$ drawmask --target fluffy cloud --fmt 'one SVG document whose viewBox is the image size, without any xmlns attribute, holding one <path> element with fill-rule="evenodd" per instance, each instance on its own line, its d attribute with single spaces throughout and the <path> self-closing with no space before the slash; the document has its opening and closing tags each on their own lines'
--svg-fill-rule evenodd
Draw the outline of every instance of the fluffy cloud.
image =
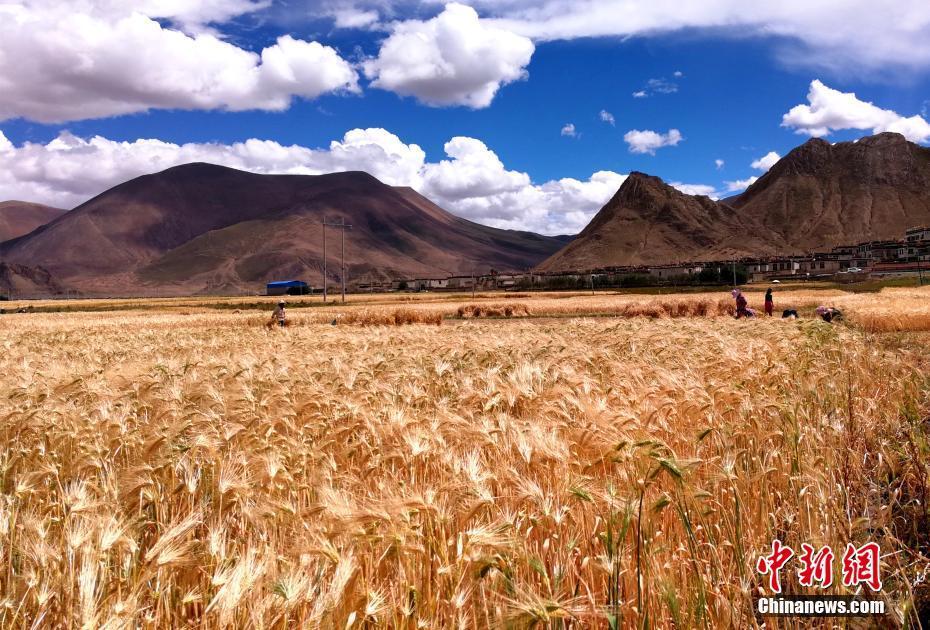
<svg viewBox="0 0 930 630">
<path fill-rule="evenodd" d="M 562 136 L 573 137 L 577 137 L 578 135 L 574 123 L 566 123 L 562 128 L 560 133 Z"/>
<path fill-rule="evenodd" d="M 537 41 L 591 37 L 643 37 L 703 29 L 725 36 L 770 38 L 778 55 L 788 63 L 869 72 L 892 70 L 922 70 L 930 67 L 930 4 L 923 0 L 787 0 L 777 3 L 747 3 L 742 0 L 682 3 L 671 0 L 585 0 L 466 0 L 448 5 L 432 19 L 407 19 L 383 25 L 380 16 L 432 15 L 442 0 L 414 3 L 407 0 L 312 0 L 307 11 L 311 18 L 331 17 L 338 28 L 386 28 L 387 36 L 378 55 L 363 65 L 375 85 L 435 105 L 489 106 L 501 86 L 524 78 Z M 354 67 L 330 47 L 285 37 L 263 51 L 252 51 L 223 38 L 223 30 L 232 19 L 261 10 L 262 18 L 289 12 L 270 0 L 0 0 L 0 119 L 22 116 L 49 122 L 117 115 L 156 108 L 282 110 L 295 98 L 313 98 L 323 93 L 358 89 Z M 913 117 L 893 121 L 896 128 L 916 138 L 928 136 L 925 119 Z M 637 97 L 675 89 L 673 81 L 653 80 Z M 809 121 L 806 133 L 826 133 L 831 127 Z"/>
<path fill-rule="evenodd" d="M 208 29 L 210 24 L 217 23 L 222 24 L 233 18 L 269 7 L 273 0 L 143 0 L 131 4 L 132 10 L 152 17 L 168 19 L 186 31 L 191 32 Z M 110 11 L 127 9 L 125 0 L 94 0 L 93 5 L 105 7 Z M 65 0 L 63 4 L 75 4 L 70 0 Z"/>
<path fill-rule="evenodd" d="M 778 37 L 777 53 L 786 63 L 833 68 L 848 68 L 859 72 L 889 67 L 906 68 L 925 68 L 930 66 L 930 4 L 923 0 L 785 0 L 779 2 L 746 2 L 742 0 L 715 0 L 711 2 L 682 2 L 675 0 L 630 0 L 620 3 L 613 0 L 472 0 L 473 4 L 494 13 L 501 27 L 537 40 L 552 40 L 610 36 L 648 36 L 695 29 L 712 29 L 716 35 Z"/>
<path fill-rule="evenodd" d="M 654 155 L 657 149 L 668 146 L 676 146 L 683 138 L 678 129 L 671 129 L 665 134 L 649 130 L 630 130 L 624 136 L 624 140 L 629 146 L 629 151 L 632 153 L 647 154 Z"/>
<path fill-rule="evenodd" d="M 586 181 L 569 178 L 550 181 L 540 185 L 533 184 L 526 173 L 506 169 L 499 157 L 482 142 L 472 138 L 456 137 L 445 145 L 445 151 L 451 159 L 424 165 L 422 183 L 418 188 L 422 193 L 456 214 L 485 224 L 508 229 L 531 230 L 549 234 L 576 233 L 584 227 L 595 213 L 619 188 L 627 176 L 608 171 L 596 172 Z"/>
<path fill-rule="evenodd" d="M 680 191 L 688 195 L 705 196 L 715 199 L 719 196 L 714 186 L 702 184 L 689 184 L 678 182 L 671 182 L 670 185 Z"/>
<path fill-rule="evenodd" d="M 377 11 L 369 10 L 359 10 L 349 6 L 348 8 L 336 9 L 332 14 L 336 28 L 355 29 L 370 27 L 379 21 L 380 16 Z"/>
<path fill-rule="evenodd" d="M 454 203 L 464 200 L 518 192 L 530 185 L 530 177 L 525 173 L 507 170 L 497 155 L 478 139 L 457 136 L 445 144 L 444 149 L 450 160 L 443 160 L 437 163 L 424 165 L 422 189 L 441 200 Z"/>
<path fill-rule="evenodd" d="M 211 24 L 223 23 L 240 16 L 267 8 L 272 4 L 272 0 L 136 0 L 130 3 L 123 0 L 14 0 L 4 5 L 6 10 L 14 12 L 41 11 L 61 15 L 67 13 L 75 13 L 105 20 L 115 20 L 137 13 L 151 17 L 169 21 L 186 32 L 201 32 L 211 30 Z"/>
<path fill-rule="evenodd" d="M 135 12 L 108 9 L 106 3 L 56 2 L 16 4 L 0 4 L 0 120 L 21 117 L 47 123 L 84 119 L 147 111 L 153 108 L 252 110 L 285 110 L 296 96 L 311 99 L 327 92 L 357 91 L 357 72 L 331 47 L 283 36 L 258 54 L 220 39 L 201 23 L 226 18 L 259 5 L 241 0 L 185 3 L 166 0 L 152 0 Z M 177 21 L 198 32 L 193 34 L 164 26 L 155 17 Z"/>
<path fill-rule="evenodd" d="M 529 230 L 547 234 L 572 234 L 581 231 L 596 213 L 616 192 L 627 176 L 610 171 L 598 171 L 585 181 L 572 178 L 553 180 L 540 185 L 529 185 L 513 191 L 454 200 L 445 200 L 445 207 L 460 215 L 482 223 L 505 229 Z"/>
<path fill-rule="evenodd" d="M 535 49 L 531 39 L 490 25 L 480 18 L 473 8 L 452 2 L 441 14 L 427 21 L 411 20 L 395 23 L 391 28 L 391 34 L 382 45 L 377 57 L 363 63 L 364 71 L 374 86 L 416 98 L 422 102 L 434 106 L 461 105 L 477 109 L 488 107 L 501 86 L 525 78 L 526 70 Z"/>
<path fill-rule="evenodd" d="M 615 126 L 616 123 L 615 118 L 611 113 L 605 110 L 600 110 L 599 117 L 601 121 L 611 125 L 611 126 Z"/>
<path fill-rule="evenodd" d="M 722 170 L 725 165 L 725 161 L 722 159 L 715 159 L 714 163 L 717 170 Z"/>
<path fill-rule="evenodd" d="M 383 129 L 357 129 L 347 133 L 341 141 L 333 141 L 325 151 L 295 145 L 285 146 L 276 142 L 252 139 L 236 144 L 191 143 L 180 145 L 152 139 L 142 139 L 131 142 L 119 142 L 98 136 L 86 140 L 64 132 L 47 144 L 27 143 L 15 149 L 0 132 L 0 199 L 21 199 L 70 208 L 114 185 L 140 175 L 191 162 L 209 162 L 260 173 L 313 174 L 349 170 L 366 170 L 389 184 L 402 185 L 417 183 L 426 155 L 416 144 L 407 145 Z"/>
<path fill-rule="evenodd" d="M 781 156 L 774 151 L 770 151 L 770 152 L 751 163 L 751 167 L 758 170 L 767 171 L 779 161 Z"/>
<path fill-rule="evenodd" d="M 181 145 L 150 139 L 120 142 L 101 137 L 83 139 L 64 132 L 47 144 L 27 143 L 16 148 L 0 131 L 0 200 L 21 199 L 71 208 L 110 187 L 134 177 L 189 162 L 209 162 L 260 173 L 313 174 L 350 170 L 365 170 L 390 185 L 411 186 L 454 213 L 479 222 L 505 228 L 531 230 L 550 234 L 574 233 L 582 229 L 598 209 L 614 194 L 626 176 L 608 171 L 595 172 L 588 180 L 566 178 L 535 185 L 527 173 L 507 169 L 496 154 L 479 140 L 457 136 L 444 145 L 448 159 L 427 163 L 424 151 L 416 144 L 407 144 L 385 129 L 354 129 L 322 150 L 271 141 L 252 139 L 236 144 L 191 143 Z"/>
<path fill-rule="evenodd" d="M 725 182 L 727 192 L 741 192 L 756 182 L 759 178 L 755 176 L 752 176 L 743 180 L 729 181 Z"/>
<path fill-rule="evenodd" d="M 797 105 L 783 116 L 782 126 L 796 129 L 796 133 L 807 134 L 817 137 L 828 135 L 832 131 L 846 129 L 870 130 L 874 133 L 889 131 L 900 133 L 910 140 L 916 142 L 925 142 L 930 140 L 930 123 L 918 115 L 904 117 L 891 110 L 881 108 L 871 103 L 858 99 L 854 93 L 844 93 L 826 86 L 820 80 L 813 80 L 810 85 L 808 96 L 809 105 Z"/>
<path fill-rule="evenodd" d="M 717 37 L 766 39 L 777 56 L 786 64 L 837 70 L 852 70 L 856 75 L 886 69 L 909 70 L 930 67 L 930 4 L 923 0 L 785 0 L 779 2 L 747 2 L 743 0 L 624 0 L 459 0 L 464 4 L 476 7 L 493 25 L 538 41 L 566 40 L 596 37 L 659 37 L 678 32 L 706 31 Z M 404 12 L 412 7 L 434 7 L 443 5 L 443 0 L 428 0 L 415 3 L 410 0 L 313 0 L 311 6 L 328 8 L 335 6 Z"/>
</svg>

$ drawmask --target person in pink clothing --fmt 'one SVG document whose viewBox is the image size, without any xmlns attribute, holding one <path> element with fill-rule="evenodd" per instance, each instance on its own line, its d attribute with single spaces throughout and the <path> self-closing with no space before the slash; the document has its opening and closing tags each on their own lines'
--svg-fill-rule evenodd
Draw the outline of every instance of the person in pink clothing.
<svg viewBox="0 0 930 630">
<path fill-rule="evenodd" d="M 752 317 L 752 312 L 747 307 L 747 300 L 740 290 L 735 288 L 731 293 L 735 299 L 736 303 L 736 312 L 735 317 L 738 319 L 742 317 Z"/>
</svg>

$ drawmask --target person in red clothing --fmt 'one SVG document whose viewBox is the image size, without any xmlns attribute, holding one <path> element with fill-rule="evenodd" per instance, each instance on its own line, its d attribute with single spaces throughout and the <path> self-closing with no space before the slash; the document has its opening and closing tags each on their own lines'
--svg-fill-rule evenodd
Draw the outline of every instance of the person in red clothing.
<svg viewBox="0 0 930 630">
<path fill-rule="evenodd" d="M 774 306 L 772 289 L 768 288 L 765 294 L 764 309 L 767 316 L 771 317 L 773 314 Z"/>
</svg>

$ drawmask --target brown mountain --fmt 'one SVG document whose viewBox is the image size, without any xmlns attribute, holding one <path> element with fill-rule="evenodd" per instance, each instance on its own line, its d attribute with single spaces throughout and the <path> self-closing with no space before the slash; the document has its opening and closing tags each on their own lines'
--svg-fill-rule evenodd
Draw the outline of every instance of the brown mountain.
<svg viewBox="0 0 930 630">
<path fill-rule="evenodd" d="M 189 164 L 135 179 L 105 192 L 35 232 L 0 245 L 0 260 L 48 269 L 60 284 L 90 293 L 213 292 L 260 289 L 265 281 L 297 278 L 319 287 L 322 275 L 322 219 L 354 225 L 346 234 L 346 262 L 350 278 L 360 280 L 388 277 L 432 276 L 530 267 L 555 252 L 563 243 L 553 238 L 478 225 L 448 213 L 410 189 L 389 187 L 366 173 L 351 172 L 317 176 L 259 175 L 207 164 Z M 328 276 L 331 283 L 338 278 L 340 235 L 337 229 L 327 229 Z"/>
<path fill-rule="evenodd" d="M 28 267 L 20 265 L 0 262 L 0 294 L 7 297 L 28 296 L 51 296 L 63 293 L 62 289 L 45 269 Z"/>
<path fill-rule="evenodd" d="M 0 242 L 15 238 L 26 234 L 45 224 L 50 222 L 62 215 L 65 211 L 60 209 L 38 204 L 20 201 L 0 202 Z"/>
<path fill-rule="evenodd" d="M 703 196 L 687 195 L 664 183 L 661 179 L 634 171 L 629 175 L 613 198 L 602 208 L 584 230 L 567 246 L 538 267 L 541 271 L 581 270 L 607 267 L 671 263 L 681 261 L 726 259 L 745 255 L 749 252 L 773 253 L 786 246 L 781 237 L 757 222 L 742 216 L 732 208 Z"/>
<path fill-rule="evenodd" d="M 907 228 L 930 223 L 930 149 L 909 142 L 898 133 L 882 133 L 852 142 L 829 143 L 820 139 L 812 139 L 791 151 L 740 196 L 728 201 L 745 216 L 782 235 L 795 251 L 805 251 L 877 239 L 901 238 Z"/>
<path fill-rule="evenodd" d="M 902 238 L 906 228 L 930 224 L 930 150 L 910 142 L 897 133 L 882 133 L 853 142 L 830 143 L 815 138 L 792 150 L 741 195 L 720 201 L 683 194 L 654 177 L 633 172 L 613 197 L 574 241 L 539 266 L 540 271 L 583 270 L 604 267 L 696 261 L 776 254 L 799 254 L 843 244 L 853 244 L 868 240 Z"/>
</svg>

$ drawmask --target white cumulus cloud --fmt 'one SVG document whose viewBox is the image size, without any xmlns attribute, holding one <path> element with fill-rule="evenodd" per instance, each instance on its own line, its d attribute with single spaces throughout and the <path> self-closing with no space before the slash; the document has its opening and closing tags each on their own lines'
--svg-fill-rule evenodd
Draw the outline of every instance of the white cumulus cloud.
<svg viewBox="0 0 930 630">
<path fill-rule="evenodd" d="M 717 170 L 722 170 L 725 165 L 725 161 L 722 159 L 715 159 L 714 163 Z"/>
<path fill-rule="evenodd" d="M 574 124 L 572 123 L 566 123 L 562 128 L 560 133 L 562 136 L 575 137 L 578 135 Z"/>
<path fill-rule="evenodd" d="M 650 130 L 630 130 L 624 136 L 624 140 L 629 146 L 629 151 L 633 153 L 654 155 L 656 150 L 663 147 L 672 146 L 676 146 L 683 138 L 678 129 L 671 129 L 666 133 L 662 133 Z"/>
<path fill-rule="evenodd" d="M 671 33 L 706 33 L 716 38 L 765 39 L 776 57 L 787 65 L 829 69 L 835 72 L 849 71 L 857 76 L 887 69 L 900 70 L 927 69 L 930 65 L 930 3 L 920 0 L 785 0 L 778 2 L 748 2 L 744 0 L 623 0 L 459 0 L 480 11 L 483 17 L 499 28 L 528 37 L 537 42 L 599 37 L 664 37 Z M 444 0 L 313 0 L 308 4 L 317 11 L 345 7 L 356 10 L 375 9 L 387 14 L 441 8 Z M 680 69 L 670 75 L 677 79 Z"/>
<path fill-rule="evenodd" d="M 526 68 L 535 50 L 534 43 L 528 38 L 494 26 L 481 19 L 474 8 L 452 2 L 437 16 L 429 20 L 408 20 L 392 24 L 390 36 L 383 42 L 377 57 L 363 62 L 364 72 L 374 86 L 406 96 L 412 96 L 429 105 L 439 106 L 460 105 L 476 109 L 488 107 L 502 85 L 523 79 L 527 76 Z"/>
<path fill-rule="evenodd" d="M 313 99 L 327 92 L 358 91 L 356 71 L 334 48 L 284 35 L 258 54 L 226 42 L 204 27 L 192 34 L 166 26 L 152 16 L 168 16 L 192 27 L 212 16 L 229 17 L 229 3 L 241 11 L 256 5 L 245 2 L 194 2 L 186 10 L 181 2 L 148 2 L 155 7 L 147 14 L 139 11 L 103 10 L 94 3 L 21 3 L 0 4 L 0 120 L 21 117 L 42 122 L 88 119 L 160 109 L 285 110 L 295 97 Z"/>
<path fill-rule="evenodd" d="M 332 15 L 336 28 L 355 29 L 359 29 L 369 27 L 377 23 L 380 17 L 379 12 L 372 10 L 359 10 L 352 7 L 347 7 L 334 10 Z"/>
<path fill-rule="evenodd" d="M 113 186 L 134 177 L 191 162 L 209 162 L 258 173 L 315 174 L 352 170 L 365 170 L 389 185 L 411 186 L 455 214 L 495 227 L 528 230 L 551 234 L 578 233 L 616 191 L 627 175 L 606 171 L 595 172 L 587 179 L 564 178 L 536 184 L 526 172 L 507 169 L 498 156 L 479 139 L 455 136 L 444 147 L 447 159 L 429 163 L 423 150 L 415 144 L 408 144 L 385 129 L 353 129 L 324 148 L 312 148 L 256 139 L 231 144 L 209 143 L 176 144 L 154 139 L 116 141 L 99 136 L 81 139 L 65 131 L 48 143 L 27 143 L 16 147 L 0 131 L 0 200 L 19 199 L 70 208 Z"/>
<path fill-rule="evenodd" d="M 741 180 L 731 181 L 727 181 L 725 182 L 727 192 L 739 192 L 744 190 L 756 182 L 759 178 L 755 176 L 750 176 L 749 178 Z"/>
<path fill-rule="evenodd" d="M 139 0 L 130 4 L 122 0 L 93 0 L 89 2 L 83 0 L 49 0 L 54 4 L 103 7 L 108 12 L 130 9 L 157 18 L 167 18 L 186 31 L 195 31 L 209 29 L 211 24 L 222 24 L 233 18 L 267 8 L 272 5 L 272 0 Z"/>
<path fill-rule="evenodd" d="M 159 19 L 166 20 L 186 32 L 204 32 L 213 30 L 212 25 L 224 23 L 234 18 L 271 7 L 272 0 L 136 0 L 129 2 L 122 0 L 10 0 L 3 5 L 6 10 L 17 13 L 40 10 L 50 14 L 63 15 L 67 13 L 89 15 L 99 19 L 114 20 L 136 13 Z"/>
<path fill-rule="evenodd" d="M 7 151 L 0 151 L 0 199 L 19 199 L 70 208 L 117 184 L 140 175 L 191 162 L 208 162 L 260 173 L 311 174 L 350 170 L 365 170 L 389 184 L 406 185 L 417 183 L 426 155 L 418 145 L 406 145 L 394 135 L 382 129 L 357 129 L 346 133 L 342 140 L 332 142 L 327 149 L 312 149 L 296 145 L 282 145 L 273 141 L 252 139 L 234 144 L 202 143 L 174 144 L 155 139 L 140 139 L 132 142 L 116 141 L 99 136 L 86 139 L 64 132 L 47 144 L 29 143 L 14 148 L 0 132 L 0 148 L 7 144 Z"/>
<path fill-rule="evenodd" d="M 466 137 L 455 137 L 444 145 L 444 151 L 450 159 L 427 165 L 423 168 L 423 188 L 432 195 L 447 202 L 456 202 L 468 199 L 518 192 L 530 185 L 530 177 L 525 173 L 507 170 L 497 155 L 480 140 Z"/>
<path fill-rule="evenodd" d="M 716 200 L 719 195 L 714 186 L 703 184 L 690 184 L 678 182 L 670 182 L 669 185 L 686 194 L 698 196 L 706 196 Z"/>
<path fill-rule="evenodd" d="M 600 110 L 599 117 L 601 121 L 611 125 L 611 126 L 615 126 L 616 123 L 615 118 L 612 113 L 606 110 Z"/>
<path fill-rule="evenodd" d="M 886 68 L 916 69 L 930 67 L 930 4 L 923 0 L 784 0 L 778 2 L 747 2 L 743 0 L 684 1 L 676 0 L 584 0 L 472 0 L 473 4 L 493 13 L 501 27 L 542 41 L 597 37 L 659 36 L 682 31 L 707 30 L 716 36 L 779 38 L 774 51 L 787 64 L 862 72 Z"/>
<path fill-rule="evenodd" d="M 507 169 L 496 154 L 482 142 L 473 138 L 456 137 L 445 144 L 445 152 L 451 159 L 424 165 L 423 180 L 418 190 L 444 207 L 461 216 L 492 226 L 509 229 L 530 230 L 550 234 L 577 233 L 589 222 L 592 217 L 615 193 L 627 176 L 609 171 L 597 171 L 587 180 L 564 178 L 534 185 L 528 174 Z"/>
<path fill-rule="evenodd" d="M 641 0 L 463 0 L 443 6 L 442 0 L 414 3 L 407 0 L 312 0 L 304 11 L 286 10 L 281 2 L 261 0 L 0 0 L 0 119 L 23 117 L 43 122 L 58 122 L 164 109 L 283 110 L 295 99 L 358 89 L 355 68 L 333 48 L 280 32 L 281 37 L 263 51 L 246 48 L 228 37 L 232 21 L 251 13 L 270 29 L 287 23 L 286 18 L 261 21 L 270 15 L 307 14 L 301 19 L 330 17 L 338 28 L 384 29 L 386 36 L 377 55 L 361 66 L 374 85 L 437 106 L 487 107 L 503 85 L 525 78 L 536 42 L 596 37 L 650 37 L 701 29 L 717 37 L 768 38 L 775 54 L 788 64 L 886 76 L 888 71 L 921 71 L 930 68 L 930 4 L 924 0 L 784 0 L 780 2 Z M 845 128 L 898 130 L 913 139 L 930 138 L 925 115 L 906 117 L 856 107 L 844 124 L 872 124 Z M 789 122 L 802 133 L 825 135 L 834 116 L 817 116 L 813 102 L 791 115 Z M 683 73 L 674 71 L 670 81 L 655 79 L 633 94 L 636 98 L 674 90 Z M 382 19 L 414 15 L 418 18 L 385 23 Z"/>
<path fill-rule="evenodd" d="M 776 151 L 770 151 L 770 152 L 751 163 L 751 167 L 758 170 L 767 171 L 778 162 L 781 156 Z"/>
<path fill-rule="evenodd" d="M 833 131 L 846 129 L 867 130 L 877 133 L 890 131 L 900 133 L 910 140 L 916 142 L 925 142 L 930 140 L 930 123 L 919 115 L 904 117 L 889 109 L 883 109 L 870 102 L 862 101 L 853 93 L 844 93 L 826 86 L 819 80 L 813 80 L 810 85 L 807 105 L 797 105 L 783 116 L 782 126 L 795 129 L 796 133 L 819 137 L 827 135 Z"/>
</svg>

